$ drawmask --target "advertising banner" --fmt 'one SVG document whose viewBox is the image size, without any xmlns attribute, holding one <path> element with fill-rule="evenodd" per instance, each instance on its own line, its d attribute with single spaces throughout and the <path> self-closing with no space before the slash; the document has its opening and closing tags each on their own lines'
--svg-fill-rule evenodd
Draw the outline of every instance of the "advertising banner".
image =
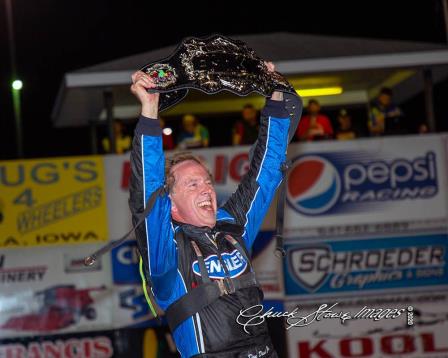
<svg viewBox="0 0 448 358">
<path fill-rule="evenodd" d="M 0 358 L 63 358 L 126 358 L 130 357 L 139 358 L 156 358 L 160 357 L 169 358 L 179 357 L 171 336 L 166 327 L 156 327 L 158 328 L 113 330 L 79 333 L 15 338 L 11 338 L 0 340 Z"/>
<path fill-rule="evenodd" d="M 106 198 L 104 178 L 103 158 L 98 156 L 88 156 L 51 159 L 42 159 L 0 162 L 0 248 L 87 243 L 93 243 L 108 240 L 107 223 Z"/>
<path fill-rule="evenodd" d="M 447 215 L 447 163 L 443 138 L 439 135 L 392 137 L 339 142 L 335 141 L 302 144 L 290 147 L 289 155 L 293 162 L 288 175 L 287 206 L 285 228 L 290 236 L 301 237 L 344 236 L 363 233 L 424 231 L 446 225 Z"/>
<path fill-rule="evenodd" d="M 405 295 L 384 296 L 366 299 L 357 299 L 332 301 L 287 302 L 285 310 L 290 314 L 286 319 L 285 328 L 287 332 L 289 358 L 299 358 L 383 357 L 448 358 L 448 301 L 445 294 L 426 294 L 413 296 Z"/>
<path fill-rule="evenodd" d="M 83 263 L 83 258 L 96 249 L 98 245 L 80 245 L 74 246 L 36 248 L 32 250 L 14 249 L 0 251 L 0 337 L 13 337 L 78 331 L 95 330 L 113 327 L 112 314 L 114 290 L 112 286 L 112 276 L 109 256 L 104 257 L 94 266 L 86 267 Z"/>
<path fill-rule="evenodd" d="M 409 291 L 435 289 L 448 289 L 448 235 L 444 233 L 411 236 L 368 238 L 348 240 L 338 240 L 313 242 L 309 240 L 307 244 L 302 241 L 291 242 L 286 245 L 286 260 L 284 260 L 285 282 L 285 291 L 286 295 L 309 297 L 371 294 L 372 292 Z"/>
</svg>

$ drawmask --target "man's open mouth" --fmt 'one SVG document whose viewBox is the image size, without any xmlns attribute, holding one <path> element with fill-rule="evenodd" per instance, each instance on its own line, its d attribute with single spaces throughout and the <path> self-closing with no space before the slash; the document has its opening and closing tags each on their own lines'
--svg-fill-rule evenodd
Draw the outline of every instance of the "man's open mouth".
<svg viewBox="0 0 448 358">
<path fill-rule="evenodd" d="M 210 210 L 209 211 L 213 210 L 212 203 L 212 201 L 207 199 L 207 200 L 202 201 L 197 204 L 199 208 L 206 210 Z"/>
</svg>

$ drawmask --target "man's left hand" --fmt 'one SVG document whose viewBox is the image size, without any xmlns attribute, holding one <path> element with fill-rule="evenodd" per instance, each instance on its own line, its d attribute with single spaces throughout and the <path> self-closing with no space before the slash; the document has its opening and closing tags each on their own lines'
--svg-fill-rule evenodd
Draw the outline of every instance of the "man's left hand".
<svg viewBox="0 0 448 358">
<path fill-rule="evenodd" d="M 272 100 L 279 101 L 283 101 L 283 93 L 278 91 L 274 91 L 271 97 Z M 269 72 L 275 72 L 275 65 L 271 62 L 265 62 L 265 64 L 267 67 Z"/>
</svg>

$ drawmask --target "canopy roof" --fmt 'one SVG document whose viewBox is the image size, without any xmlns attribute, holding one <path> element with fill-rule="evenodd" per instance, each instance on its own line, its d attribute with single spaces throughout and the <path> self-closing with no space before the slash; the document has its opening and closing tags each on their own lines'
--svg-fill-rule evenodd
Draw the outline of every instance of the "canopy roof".
<svg viewBox="0 0 448 358">
<path fill-rule="evenodd" d="M 229 36 L 247 43 L 260 56 L 276 63 L 277 70 L 287 76 L 290 82 L 297 88 L 309 88 L 339 85 L 344 87 L 344 95 L 328 97 L 321 102 L 325 105 L 359 103 L 367 102 L 383 85 L 403 88 L 396 97 L 400 100 L 416 93 L 422 86 L 417 69 L 427 67 L 433 67 L 435 81 L 444 78 L 448 73 L 448 47 L 436 44 L 383 40 L 350 38 L 278 32 L 265 34 Z M 150 62 L 165 58 L 173 52 L 177 45 L 158 49 L 102 63 L 65 74 L 52 113 L 54 124 L 59 127 L 87 125 L 90 121 L 105 117 L 102 113 L 104 106 L 103 92 L 109 89 L 113 94 L 115 117 L 128 118 L 137 116 L 138 106 L 135 99 L 129 92 L 130 76 L 135 70 Z M 200 93 L 191 93 L 188 98 L 166 113 L 173 114 L 202 111 L 206 112 L 237 111 L 249 100 L 256 102 L 262 99 L 236 98 L 228 93 L 222 93 L 211 97 Z"/>
</svg>

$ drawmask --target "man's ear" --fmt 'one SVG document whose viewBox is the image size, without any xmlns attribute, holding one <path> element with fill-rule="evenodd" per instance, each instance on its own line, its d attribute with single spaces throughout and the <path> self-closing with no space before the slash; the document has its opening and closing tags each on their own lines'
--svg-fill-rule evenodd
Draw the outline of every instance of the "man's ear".
<svg viewBox="0 0 448 358">
<path fill-rule="evenodd" d="M 173 199 L 172 198 L 171 194 L 169 194 L 169 196 L 171 203 L 171 211 L 173 212 L 177 212 L 178 210 L 178 209 Z"/>
</svg>

